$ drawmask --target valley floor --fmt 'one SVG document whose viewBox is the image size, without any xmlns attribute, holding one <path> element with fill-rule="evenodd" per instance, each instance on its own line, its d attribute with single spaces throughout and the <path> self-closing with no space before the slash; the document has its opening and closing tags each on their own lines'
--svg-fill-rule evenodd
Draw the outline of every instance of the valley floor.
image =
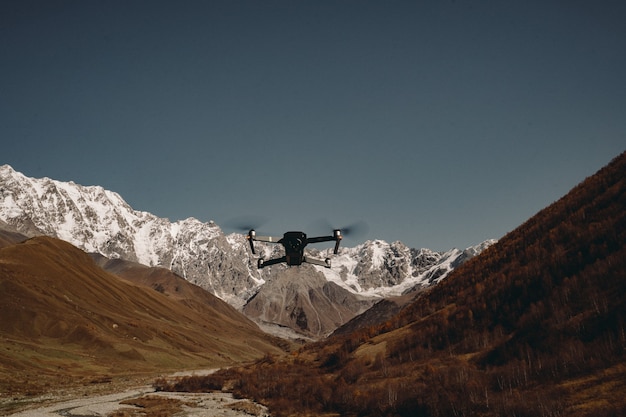
<svg viewBox="0 0 626 417">
<path fill-rule="evenodd" d="M 137 387 L 117 387 L 117 392 L 99 393 L 77 389 L 72 399 L 65 395 L 49 395 L 27 399 L 14 399 L 15 402 L 22 402 L 22 404 L 14 404 L 15 408 L 23 410 L 12 414 L 0 413 L 9 417 L 98 417 L 102 416 L 121 417 L 130 417 L 150 415 L 175 415 L 183 417 L 198 417 L 210 415 L 217 415 L 227 417 L 246 417 L 255 416 L 262 417 L 270 416 L 266 408 L 247 400 L 234 399 L 231 394 L 222 392 L 202 393 L 181 393 L 157 392 L 150 384 Z M 183 376 L 190 373 L 176 373 L 172 377 Z"/>
</svg>

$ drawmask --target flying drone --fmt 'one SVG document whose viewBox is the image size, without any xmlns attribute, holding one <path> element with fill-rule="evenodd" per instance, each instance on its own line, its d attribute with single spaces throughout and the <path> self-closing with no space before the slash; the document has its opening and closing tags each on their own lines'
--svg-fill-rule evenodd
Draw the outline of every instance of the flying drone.
<svg viewBox="0 0 626 417">
<path fill-rule="evenodd" d="M 306 263 L 331 268 L 330 257 L 323 260 L 314 258 L 304 254 L 304 249 L 308 244 L 335 241 L 334 254 L 338 253 L 340 243 L 343 238 L 342 229 L 333 229 L 332 235 L 313 237 L 308 237 L 304 232 L 298 231 L 291 231 L 284 233 L 282 237 L 266 236 L 257 236 L 255 229 L 250 229 L 246 237 L 248 239 L 252 253 L 256 255 L 254 244 L 255 241 L 282 244 L 285 250 L 285 255 L 281 257 L 268 260 L 259 257 L 257 265 L 259 269 L 264 267 L 281 263 L 285 263 L 290 266 L 297 266 Z M 346 234 L 352 231 L 355 226 L 343 229 Z M 361 228 L 366 226 L 363 224 L 359 224 Z"/>
</svg>

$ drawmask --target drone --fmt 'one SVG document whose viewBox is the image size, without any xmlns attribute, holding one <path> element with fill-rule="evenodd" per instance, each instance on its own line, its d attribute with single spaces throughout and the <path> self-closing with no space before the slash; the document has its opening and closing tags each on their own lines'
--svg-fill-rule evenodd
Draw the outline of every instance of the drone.
<svg viewBox="0 0 626 417">
<path fill-rule="evenodd" d="M 252 253 L 256 254 L 253 241 L 256 241 L 282 244 L 285 250 L 285 255 L 281 257 L 268 260 L 261 258 L 258 259 L 258 269 L 285 262 L 288 266 L 298 266 L 305 263 L 331 268 L 330 257 L 323 260 L 310 257 L 304 254 L 304 248 L 310 243 L 314 243 L 335 241 L 334 254 L 338 253 L 339 246 L 343 236 L 340 229 L 334 229 L 332 235 L 316 237 L 308 237 L 305 233 L 298 231 L 292 231 L 284 233 L 282 237 L 264 236 L 257 236 L 255 229 L 250 229 L 246 237 L 249 242 Z"/>
</svg>

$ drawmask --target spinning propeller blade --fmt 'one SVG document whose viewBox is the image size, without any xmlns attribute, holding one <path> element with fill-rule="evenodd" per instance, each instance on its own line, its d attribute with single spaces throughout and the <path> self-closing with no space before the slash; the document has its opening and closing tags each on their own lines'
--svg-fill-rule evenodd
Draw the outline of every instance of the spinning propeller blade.
<svg viewBox="0 0 626 417">
<path fill-rule="evenodd" d="M 268 219 L 264 217 L 260 216 L 240 216 L 227 220 L 224 224 L 225 228 L 226 228 L 240 232 L 246 232 L 246 237 L 249 243 L 252 254 L 256 254 L 253 241 L 256 234 L 255 229 L 262 226 L 263 224 L 267 223 Z"/>
<path fill-rule="evenodd" d="M 260 216 L 240 216 L 238 217 L 232 218 L 224 222 L 224 227 L 228 229 L 235 230 L 241 232 L 249 232 L 249 231 L 260 227 L 269 221 L 267 218 Z"/>
<path fill-rule="evenodd" d="M 369 228 L 366 222 L 362 221 L 357 222 L 343 228 L 339 228 L 343 235 L 352 237 L 353 238 L 358 238 L 367 235 Z"/>
<path fill-rule="evenodd" d="M 354 239 L 358 239 L 368 234 L 369 228 L 365 221 L 358 221 L 350 225 L 343 227 L 336 227 L 331 224 L 328 220 L 324 219 L 320 219 L 312 225 L 316 231 L 321 230 L 340 230 L 342 235 L 348 237 L 348 236 Z"/>
</svg>

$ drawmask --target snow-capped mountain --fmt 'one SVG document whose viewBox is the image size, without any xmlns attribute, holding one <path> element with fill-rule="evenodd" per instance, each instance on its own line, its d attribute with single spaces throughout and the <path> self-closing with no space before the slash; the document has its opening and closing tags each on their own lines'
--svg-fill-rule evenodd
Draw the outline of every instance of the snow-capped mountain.
<svg viewBox="0 0 626 417">
<path fill-rule="evenodd" d="M 10 166 L 6 165 L 0 167 L 0 219 L 28 236 L 43 234 L 63 239 L 88 252 L 96 252 L 110 258 L 121 258 L 151 266 L 160 266 L 168 268 L 190 281 L 199 285 L 232 304 L 241 307 L 263 281 L 251 262 L 243 237 L 233 236 L 226 237 L 214 222 L 202 222 L 193 218 L 172 222 L 149 213 L 132 209 L 118 194 L 96 186 L 83 186 L 70 182 L 55 181 L 48 178 L 34 179 L 14 171 Z"/>
<path fill-rule="evenodd" d="M 110 258 L 121 258 L 152 266 L 165 267 L 209 291 L 238 308 L 243 308 L 246 302 L 259 292 L 265 283 L 286 267 L 280 264 L 259 271 L 243 234 L 225 234 L 214 221 L 203 222 L 193 218 L 172 222 L 147 212 L 134 210 L 116 193 L 97 186 L 87 186 L 45 178 L 33 179 L 15 171 L 8 165 L 0 166 L 0 219 L 27 236 L 47 235 L 63 239 L 88 252 L 96 252 Z M 338 255 L 331 255 L 331 249 L 321 250 L 312 249 L 313 255 L 321 258 L 332 257 L 332 269 L 304 265 L 303 267 L 317 269 L 327 280 L 352 293 L 362 296 L 377 297 L 400 294 L 419 286 L 426 286 L 441 280 L 457 265 L 480 252 L 495 241 L 489 241 L 462 251 L 455 249 L 445 252 L 409 248 L 400 242 L 389 243 L 379 240 L 372 240 L 352 248 L 341 248 Z M 282 246 L 259 243 L 258 250 L 267 258 L 281 255 Z"/>
<path fill-rule="evenodd" d="M 333 258 L 333 269 L 321 269 L 328 280 L 337 283 L 362 295 L 381 296 L 394 296 L 409 292 L 421 286 L 428 286 L 439 282 L 444 278 L 457 266 L 481 252 L 496 241 L 490 240 L 464 250 L 454 249 L 444 252 L 436 252 L 429 249 L 413 249 L 398 241 L 390 243 L 380 240 L 366 242 L 353 248 L 346 248 Z M 331 249 L 325 251 L 320 256 L 331 256 Z"/>
</svg>

